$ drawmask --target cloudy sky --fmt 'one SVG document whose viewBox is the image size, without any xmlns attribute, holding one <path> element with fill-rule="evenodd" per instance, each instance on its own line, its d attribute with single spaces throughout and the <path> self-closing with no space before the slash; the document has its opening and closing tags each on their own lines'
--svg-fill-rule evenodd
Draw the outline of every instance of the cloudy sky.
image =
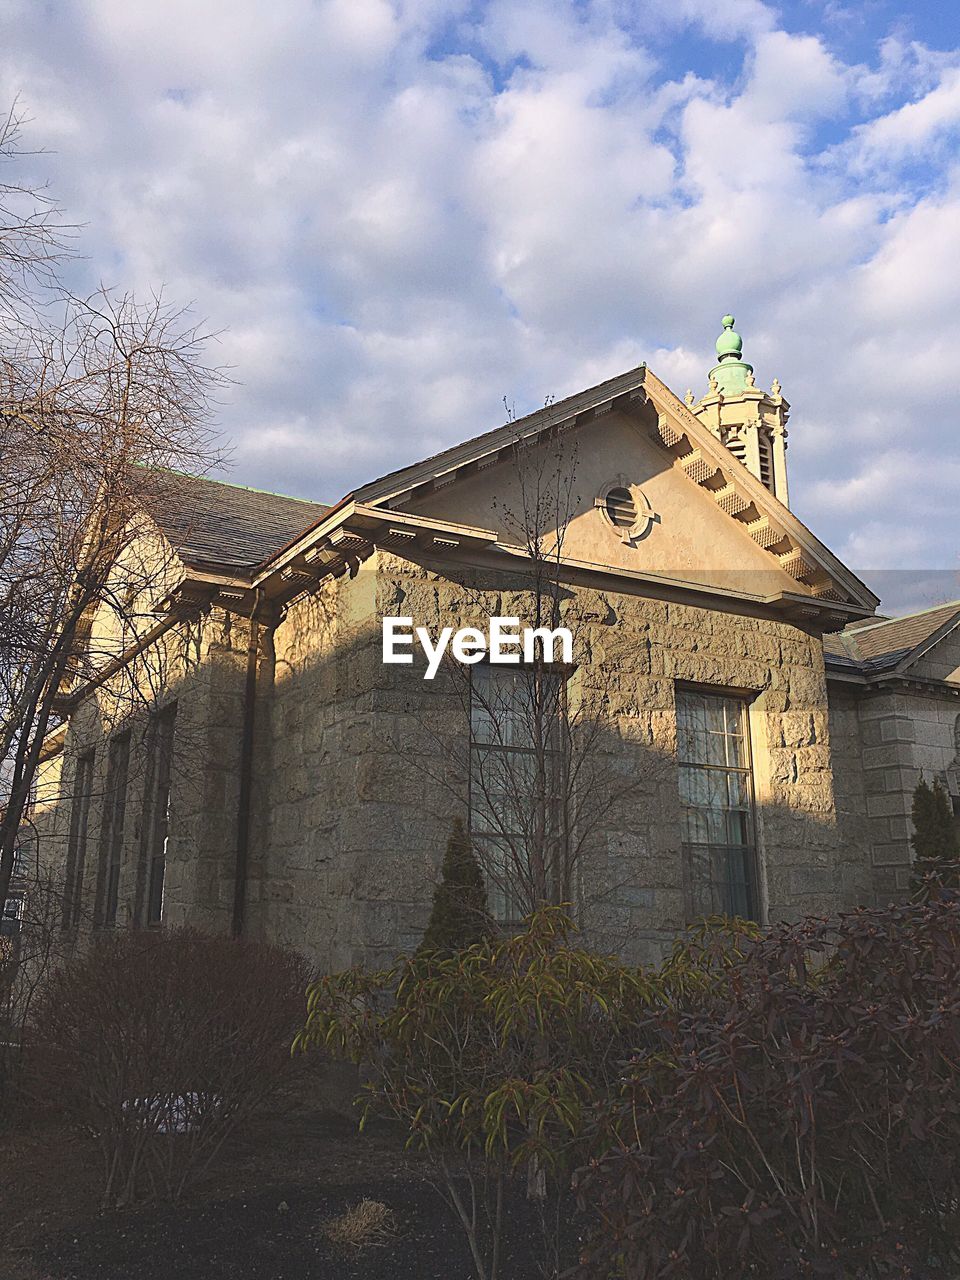
<svg viewBox="0 0 960 1280">
<path fill-rule="evenodd" d="M 4 0 L 0 88 L 32 117 L 26 141 L 47 153 L 30 162 L 83 228 L 74 284 L 162 287 L 222 332 L 216 358 L 234 371 L 219 419 L 233 450 L 231 480 L 320 500 L 502 421 L 504 396 L 519 414 L 646 360 L 678 392 L 703 392 L 722 313 L 733 310 L 761 385 L 779 376 L 791 405 L 791 494 L 796 512 L 895 607 L 960 597 L 960 11 L 947 3 L 821 0 L 489 0 Z"/>
</svg>

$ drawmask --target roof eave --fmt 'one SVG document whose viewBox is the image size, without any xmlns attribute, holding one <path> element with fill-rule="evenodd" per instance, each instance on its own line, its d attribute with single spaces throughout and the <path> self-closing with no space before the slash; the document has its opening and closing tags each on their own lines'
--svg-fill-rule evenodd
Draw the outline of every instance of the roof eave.
<svg viewBox="0 0 960 1280">
<path fill-rule="evenodd" d="M 357 500 L 373 506 L 390 505 L 406 499 L 425 486 L 446 485 L 456 480 L 465 467 L 472 467 L 497 458 L 502 450 L 512 448 L 518 443 L 544 433 L 561 433 L 583 424 L 620 401 L 627 403 L 635 393 L 641 393 L 647 366 L 641 365 L 623 374 L 508 423 L 426 459 L 373 481 L 357 490 L 354 495 Z"/>
<path fill-rule="evenodd" d="M 787 573 L 803 585 L 810 584 L 811 593 L 846 597 L 833 602 L 849 607 L 851 618 L 872 615 L 880 599 L 859 579 L 713 435 L 675 394 L 648 369 L 643 384 L 657 417 L 653 433 L 695 483 L 708 490 L 730 517 L 742 521 L 747 532 L 779 561 Z"/>
</svg>

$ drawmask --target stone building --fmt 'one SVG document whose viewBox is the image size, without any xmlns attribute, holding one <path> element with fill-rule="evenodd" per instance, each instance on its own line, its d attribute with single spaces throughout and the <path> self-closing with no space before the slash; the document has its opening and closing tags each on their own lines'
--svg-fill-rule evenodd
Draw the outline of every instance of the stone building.
<svg viewBox="0 0 960 1280">
<path fill-rule="evenodd" d="M 112 656 L 99 683 L 67 691 L 62 726 L 50 737 L 38 799 L 42 858 L 62 868 L 65 929 L 182 924 L 268 936 L 306 949 L 327 967 L 387 959 L 420 940 L 451 818 L 464 815 L 479 847 L 495 860 L 506 818 L 488 794 L 478 802 L 477 763 L 495 758 L 510 768 L 530 746 L 517 729 L 493 742 L 483 689 L 511 714 L 518 667 L 448 664 L 430 681 L 419 649 L 409 665 L 384 664 L 382 619 L 403 616 L 435 635 L 444 627 L 485 626 L 490 616 L 534 620 L 535 582 L 548 544 L 555 616 L 571 623 L 576 652 L 560 672 L 564 708 L 577 707 L 603 769 L 591 777 L 570 891 L 588 934 L 637 958 L 654 957 L 689 918 L 717 909 L 768 920 L 841 909 L 901 890 L 908 871 L 910 794 L 921 772 L 943 776 L 960 796 L 960 604 L 899 620 L 876 619 L 877 598 L 789 511 L 786 464 L 788 406 L 778 384 L 762 392 L 727 316 L 706 396 L 682 401 L 644 366 L 367 484 L 329 506 L 200 479 L 174 478 L 152 514 L 155 549 L 166 565 L 137 607 L 151 625 L 99 639 Z M 531 541 L 530 508 L 553 515 Z M 498 885 L 495 907 L 510 916 L 509 889 Z"/>
</svg>

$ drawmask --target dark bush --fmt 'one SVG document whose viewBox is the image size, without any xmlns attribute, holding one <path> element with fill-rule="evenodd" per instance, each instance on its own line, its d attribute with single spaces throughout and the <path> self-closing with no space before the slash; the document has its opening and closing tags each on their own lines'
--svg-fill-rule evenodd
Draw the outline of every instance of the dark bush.
<svg viewBox="0 0 960 1280">
<path fill-rule="evenodd" d="M 449 955 L 483 940 L 492 932 L 492 923 L 487 906 L 487 895 L 482 873 L 469 836 L 461 819 L 456 817 L 447 845 L 441 869 L 441 878 L 435 890 L 430 918 L 419 950 L 423 953 L 432 951 Z"/>
<path fill-rule="evenodd" d="M 103 1159 L 103 1204 L 119 1206 L 145 1194 L 175 1198 L 211 1161 L 227 1136 L 279 1083 L 290 1062 L 289 1044 L 302 1017 L 308 972 L 301 956 L 274 946 L 187 931 L 137 931 L 100 938 L 47 979 L 33 1012 L 28 1070 L 33 1099 L 94 1133 Z"/>
<path fill-rule="evenodd" d="M 601 1155 L 576 1176 L 580 1203 L 596 1223 L 582 1255 L 582 1280 L 620 1276 L 646 1280 L 725 1280 L 756 1275 L 771 1280 L 957 1276 L 960 1243 L 960 896 L 947 893 L 929 903 L 855 912 L 836 923 L 815 920 L 778 928 L 749 948 L 712 984 L 652 1011 L 637 1030 L 645 1049 L 626 1065 L 619 1090 L 596 1110 L 593 1138 Z"/>
<path fill-rule="evenodd" d="M 912 819 L 914 830 L 911 840 L 915 855 L 911 880 L 911 889 L 914 897 L 922 900 L 937 894 L 941 889 L 960 890 L 960 847 L 949 795 L 939 780 L 935 779 L 931 788 L 922 777 L 913 796 Z"/>
</svg>

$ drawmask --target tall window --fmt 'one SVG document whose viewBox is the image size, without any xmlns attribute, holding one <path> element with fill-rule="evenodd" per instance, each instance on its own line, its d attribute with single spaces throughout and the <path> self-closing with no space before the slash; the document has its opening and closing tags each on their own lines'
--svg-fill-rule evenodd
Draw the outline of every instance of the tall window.
<svg viewBox="0 0 960 1280">
<path fill-rule="evenodd" d="M 683 832 L 684 881 L 689 913 L 692 918 L 715 914 L 759 919 L 752 770 L 746 704 L 738 698 L 708 694 L 694 690 L 679 690 L 677 696 L 678 746 Z"/>
<path fill-rule="evenodd" d="M 80 918 L 93 776 L 94 754 L 90 752 L 78 758 L 75 773 L 68 842 L 62 921 L 63 928 L 72 928 L 78 924 Z"/>
<path fill-rule="evenodd" d="M 116 923 L 119 894 L 119 883 L 123 857 L 127 783 L 129 766 L 130 736 L 129 731 L 114 738 L 110 744 L 100 849 L 101 865 L 101 906 L 98 922 L 101 926 L 110 927 Z"/>
<path fill-rule="evenodd" d="M 145 921 L 149 926 L 161 923 L 170 811 L 171 778 L 176 708 L 174 703 L 157 714 L 151 727 L 150 757 L 147 774 L 147 791 L 144 808 L 146 895 Z"/>
<path fill-rule="evenodd" d="M 562 871 L 560 780 L 561 776 L 560 715 L 563 692 L 561 677 L 537 667 L 478 664 L 471 668 L 471 747 L 470 830 L 487 882 L 491 913 L 502 923 L 517 920 L 539 900 L 555 900 Z"/>
</svg>

